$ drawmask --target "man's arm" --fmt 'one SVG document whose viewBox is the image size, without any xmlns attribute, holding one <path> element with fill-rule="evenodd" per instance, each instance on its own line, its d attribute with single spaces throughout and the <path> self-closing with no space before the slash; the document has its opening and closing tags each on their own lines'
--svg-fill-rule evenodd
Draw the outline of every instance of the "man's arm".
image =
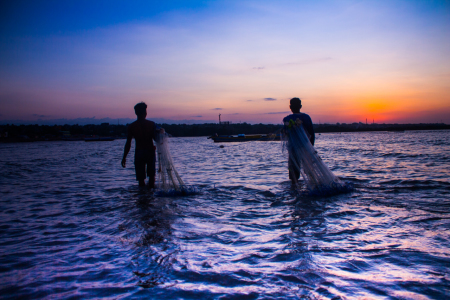
<svg viewBox="0 0 450 300">
<path fill-rule="evenodd" d="M 126 164 L 126 158 L 131 148 L 132 135 L 128 132 L 127 139 L 124 150 L 123 158 L 121 163 L 123 168 L 125 168 Z"/>
<path fill-rule="evenodd" d="M 314 146 L 315 140 L 315 134 L 312 124 L 311 125 L 312 130 L 311 128 L 311 134 L 310 141 L 313 146 Z"/>
<path fill-rule="evenodd" d="M 311 118 L 308 116 L 309 121 L 307 125 L 307 130 L 310 135 L 310 138 L 309 138 L 312 145 L 314 146 L 315 138 L 315 134 L 313 124 Z"/>
</svg>

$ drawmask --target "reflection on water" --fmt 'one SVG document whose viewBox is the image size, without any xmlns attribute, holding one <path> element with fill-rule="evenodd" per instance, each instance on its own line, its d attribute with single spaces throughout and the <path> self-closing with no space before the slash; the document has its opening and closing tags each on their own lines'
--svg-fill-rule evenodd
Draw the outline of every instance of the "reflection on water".
<svg viewBox="0 0 450 300">
<path fill-rule="evenodd" d="M 173 209 L 177 208 L 171 203 L 163 199 L 156 199 L 152 195 L 145 191 L 139 191 L 136 196 L 136 202 L 131 204 L 129 208 L 122 216 L 122 221 L 117 228 L 123 233 L 119 241 L 133 253 L 131 264 L 133 270 L 133 274 L 137 277 L 139 286 L 147 288 L 163 284 L 168 280 L 167 276 L 170 272 L 177 249 L 173 246 L 172 239 L 172 223 L 175 216 Z"/>
<path fill-rule="evenodd" d="M 340 177 L 353 182 L 356 187 L 354 193 L 324 198 L 299 197 L 291 190 L 287 175 L 287 164 L 279 142 L 230 143 L 221 148 L 205 138 L 175 138 L 170 140 L 173 159 L 183 180 L 202 189 L 202 194 L 175 198 L 161 198 L 137 187 L 132 166 L 124 170 L 120 166 L 124 140 L 105 143 L 59 142 L 0 145 L 1 184 L 0 218 L 0 293 L 3 298 L 127 298 L 174 299 L 235 297 L 240 298 L 324 299 L 353 298 L 384 299 L 444 299 L 449 296 L 450 182 L 450 135 L 448 131 L 429 132 L 321 134 L 316 147 L 325 163 Z"/>
</svg>

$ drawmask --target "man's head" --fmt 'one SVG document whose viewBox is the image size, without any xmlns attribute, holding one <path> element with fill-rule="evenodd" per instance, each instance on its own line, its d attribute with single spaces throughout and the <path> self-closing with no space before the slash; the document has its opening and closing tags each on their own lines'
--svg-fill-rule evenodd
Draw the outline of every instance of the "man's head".
<svg viewBox="0 0 450 300">
<path fill-rule="evenodd" d="M 147 107 L 146 103 L 142 102 L 140 102 L 134 106 L 135 114 L 139 117 L 143 117 L 145 118 L 147 114 Z"/>
<path fill-rule="evenodd" d="M 293 113 L 299 113 L 302 106 L 301 104 L 301 100 L 299 98 L 295 97 L 295 98 L 290 99 L 290 108 Z"/>
</svg>

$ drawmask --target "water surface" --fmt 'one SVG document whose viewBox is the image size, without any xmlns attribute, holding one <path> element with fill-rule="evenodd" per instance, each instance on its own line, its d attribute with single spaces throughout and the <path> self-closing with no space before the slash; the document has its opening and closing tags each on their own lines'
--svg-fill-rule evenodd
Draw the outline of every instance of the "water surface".
<svg viewBox="0 0 450 300">
<path fill-rule="evenodd" d="M 255 142 L 223 144 L 224 149 L 204 138 L 172 138 L 170 146 L 175 165 L 183 180 L 202 189 L 202 194 L 175 198 L 155 198 L 145 190 L 138 189 L 134 176 L 132 151 L 125 170 L 119 166 L 125 140 L 95 143 L 75 142 L 43 142 L 0 145 L 1 188 L 0 213 L 0 295 L 6 299 L 71 299 L 75 298 L 148 299 L 357 299 L 447 299 L 450 294 L 450 131 L 409 131 L 402 133 L 364 133 L 322 134 L 317 136 L 316 148 L 324 161 L 337 176 L 356 185 L 353 193 L 324 198 L 299 197 L 291 190 L 287 172 L 287 161 L 279 142 Z"/>
</svg>

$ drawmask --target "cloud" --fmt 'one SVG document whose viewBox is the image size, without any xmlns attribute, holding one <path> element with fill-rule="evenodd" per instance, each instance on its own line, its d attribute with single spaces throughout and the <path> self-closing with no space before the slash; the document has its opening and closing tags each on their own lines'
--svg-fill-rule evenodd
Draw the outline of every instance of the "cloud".
<svg viewBox="0 0 450 300">
<path fill-rule="evenodd" d="M 283 111 L 285 112 L 274 112 L 264 113 L 267 114 L 271 115 L 274 114 L 288 114 L 291 112 L 287 111 Z"/>
<path fill-rule="evenodd" d="M 222 110 L 222 108 L 214 108 L 211 110 Z"/>
<path fill-rule="evenodd" d="M 246 100 L 247 102 L 251 102 L 255 100 Z"/>
<path fill-rule="evenodd" d="M 196 116 L 192 116 L 198 118 L 204 117 L 202 115 L 198 115 Z"/>
<path fill-rule="evenodd" d="M 278 99 L 274 98 L 264 98 L 264 101 L 275 101 Z"/>
<path fill-rule="evenodd" d="M 46 115 L 32 114 L 33 117 L 46 118 L 51 116 Z"/>
<path fill-rule="evenodd" d="M 253 67 L 253 69 L 258 70 L 262 70 L 266 68 L 264 67 Z"/>
</svg>

